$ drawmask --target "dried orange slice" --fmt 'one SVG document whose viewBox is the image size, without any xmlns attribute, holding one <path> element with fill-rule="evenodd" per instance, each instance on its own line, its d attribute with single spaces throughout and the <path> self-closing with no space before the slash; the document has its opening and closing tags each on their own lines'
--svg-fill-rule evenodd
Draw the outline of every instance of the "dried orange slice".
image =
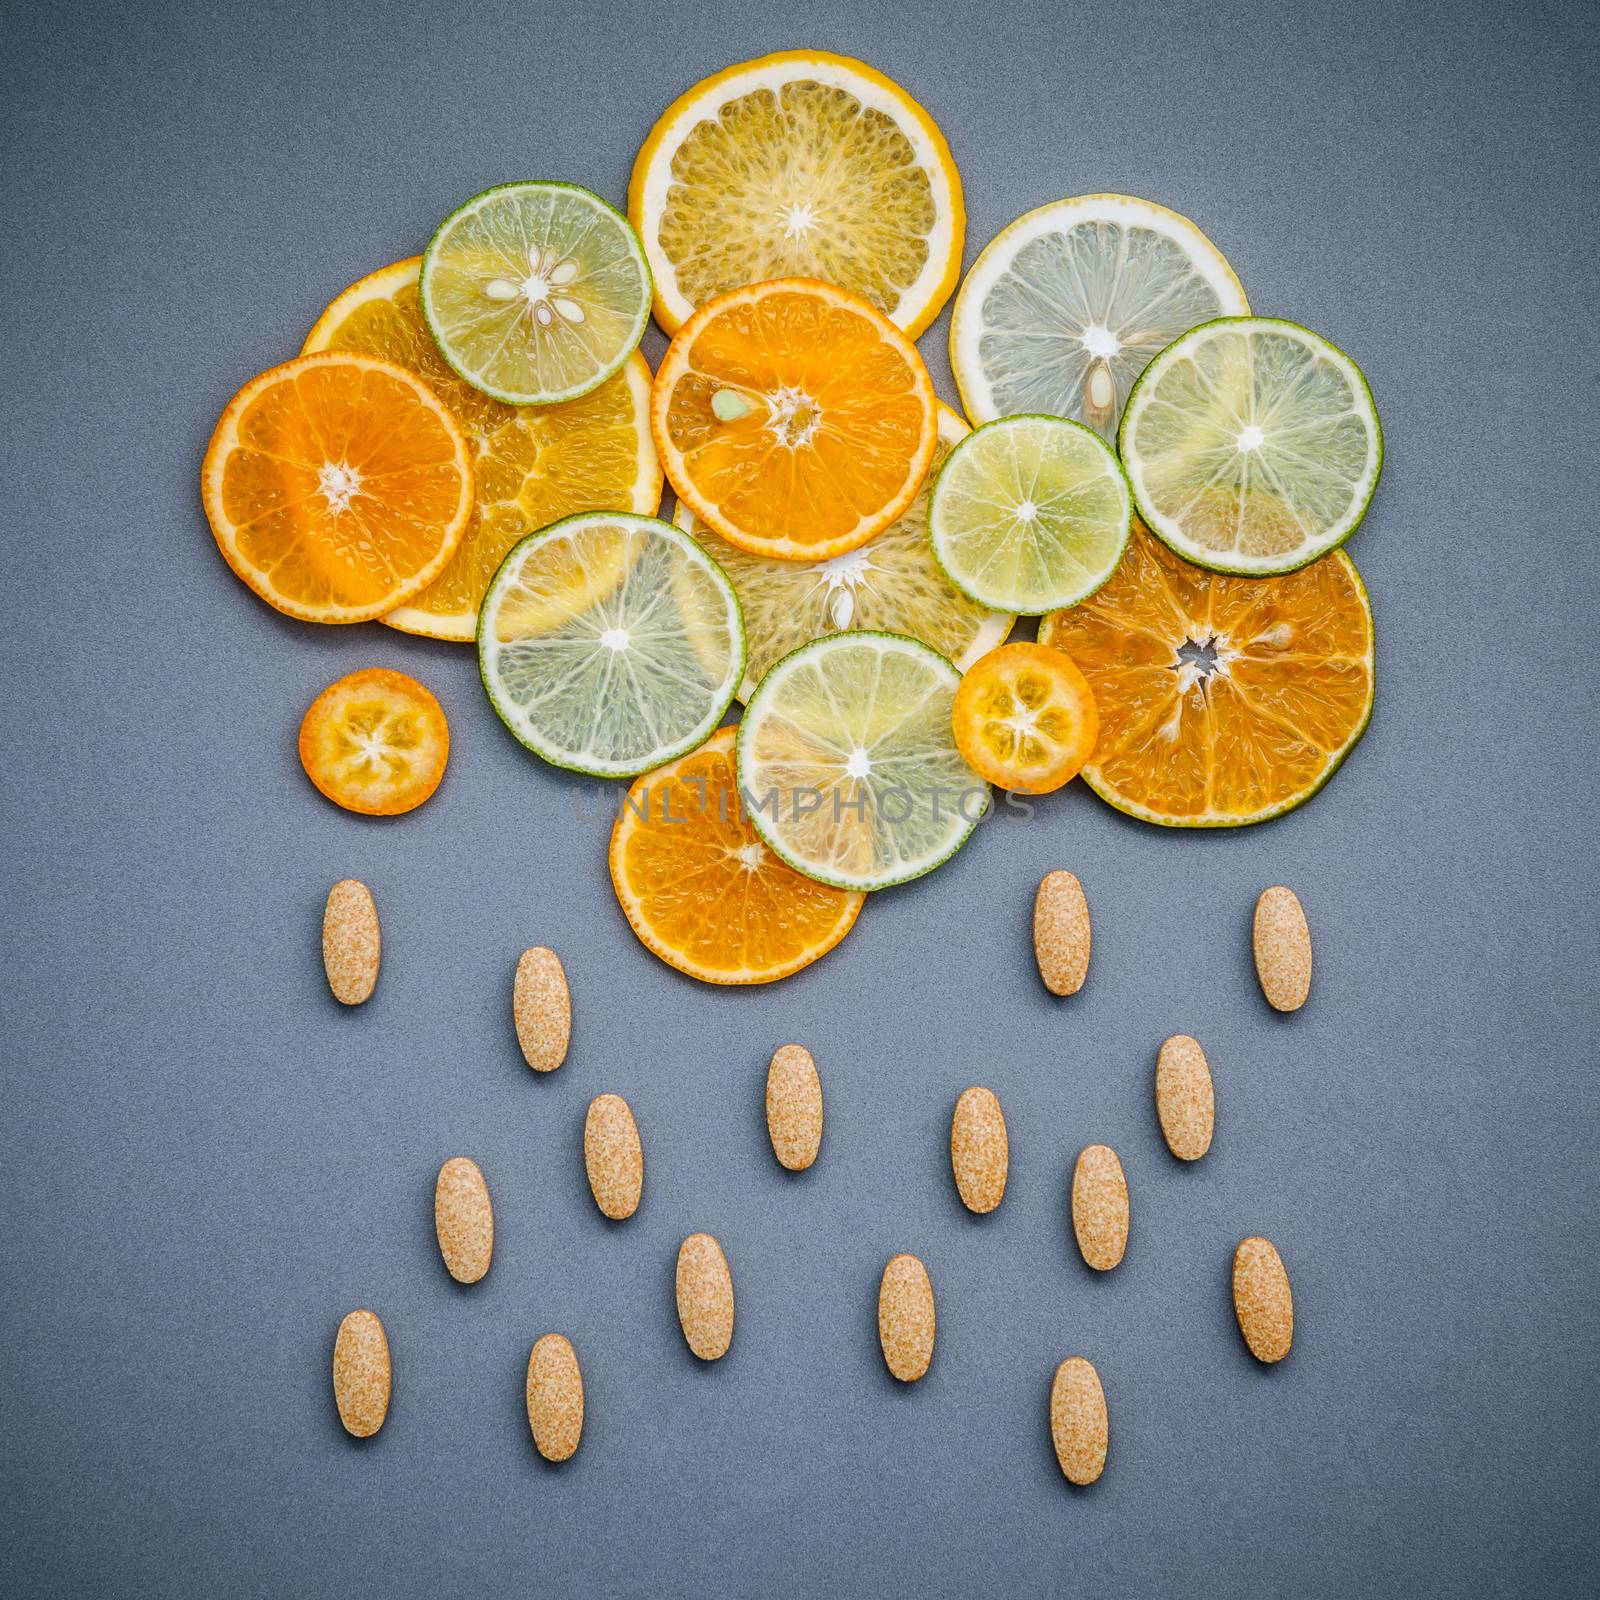
<svg viewBox="0 0 1600 1600">
<path fill-rule="evenodd" d="M 449 729 L 440 702 L 424 685 L 404 673 L 375 667 L 349 674 L 325 688 L 307 711 L 299 732 L 299 758 L 310 780 L 328 798 L 347 810 L 369 815 L 395 815 L 417 808 L 434 793 L 442 779 L 449 753 Z"/>
<path fill-rule="evenodd" d="M 894 522 L 916 499 L 937 443 L 936 401 L 927 371 L 911 342 L 864 298 L 820 281 L 789 277 L 720 295 L 697 311 L 676 334 L 656 374 L 650 420 L 662 467 L 677 493 L 703 523 L 743 550 L 780 559 L 816 561 L 856 549 Z"/>
<path fill-rule="evenodd" d="M 710 984 L 762 984 L 786 977 L 824 956 L 852 929 L 866 896 L 830 887 L 795 872 L 768 849 L 742 812 L 735 774 L 735 728 L 721 728 L 696 751 L 636 780 L 621 806 L 610 845 L 610 871 L 619 903 L 638 937 L 654 954 L 677 969 Z"/>
<path fill-rule="evenodd" d="M 474 640 L 479 604 L 500 562 L 520 537 L 581 510 L 617 510 L 652 516 L 660 506 L 662 479 L 649 431 L 650 370 L 642 357 L 633 353 L 622 370 L 580 398 L 548 405 L 511 406 L 484 394 L 458 377 L 442 358 L 424 320 L 418 292 L 420 256 L 376 270 L 349 287 L 332 302 L 306 338 L 304 350 L 345 349 L 392 360 L 418 374 L 443 401 L 470 443 L 476 490 L 474 510 L 455 555 L 436 580 L 408 604 L 385 616 L 383 622 L 406 632 L 466 642 Z"/>
<path fill-rule="evenodd" d="M 997 647 L 974 664 L 955 693 L 951 719 L 956 744 L 967 763 L 986 780 L 1014 792 L 1037 794 L 1057 790 L 1078 773 L 1094 748 L 1100 725 L 1093 694 L 1082 672 L 1063 651 L 1039 644 L 1020 642 Z"/>
<path fill-rule="evenodd" d="M 417 376 L 386 360 L 340 351 L 302 356 L 258 375 L 234 395 L 215 428 L 202 465 L 202 498 L 217 544 L 235 573 L 274 608 L 306 621 L 350 623 L 374 619 L 410 601 L 431 583 L 451 560 L 473 508 L 473 477 L 466 439 L 443 403 Z"/>
<path fill-rule="evenodd" d="M 1321 788 L 1359 739 L 1370 717 L 1374 688 L 1374 627 L 1366 591 L 1353 564 L 1341 550 L 1288 575 L 1263 578 L 1230 577 L 1198 569 L 1175 556 L 1136 521 L 1128 553 L 1110 580 L 1089 600 L 1044 619 L 1039 639 L 1069 652 L 1092 686 L 1101 719 L 1100 741 L 1082 776 L 1103 799 L 1132 816 L 1167 826 L 1226 827 L 1262 821 L 1298 806 Z"/>
</svg>

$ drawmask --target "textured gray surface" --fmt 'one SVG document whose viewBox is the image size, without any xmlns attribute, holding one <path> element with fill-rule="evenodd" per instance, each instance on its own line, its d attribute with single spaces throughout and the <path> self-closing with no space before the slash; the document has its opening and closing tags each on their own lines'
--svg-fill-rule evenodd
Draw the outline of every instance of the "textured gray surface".
<svg viewBox="0 0 1600 1600">
<path fill-rule="evenodd" d="M 1581 1594 L 1598 1587 L 1594 731 L 1597 37 L 1592 9 L 1539 5 L 980 6 L 939 21 L 860 4 L 661 8 L 647 24 L 620 6 L 263 4 L 8 9 L 4 78 L 5 463 L 3 1110 L 0 1114 L 0 1591 L 20 1595 L 792 1594 Z M 1370 733 L 1326 793 L 1288 819 L 1231 837 L 1167 834 L 1120 819 L 1075 785 L 1026 822 L 1001 811 L 946 870 L 869 905 L 851 939 L 816 969 L 763 993 L 711 992 L 661 967 L 627 933 L 605 877 L 609 812 L 513 745 L 483 703 L 470 653 L 369 628 L 322 630 L 279 619 L 227 574 L 198 511 L 195 468 L 215 414 L 243 378 L 290 353 L 327 298 L 360 273 L 419 248 L 437 217 L 491 180 L 559 175 L 621 199 L 633 153 L 657 111 L 697 75 L 762 51 L 810 41 L 862 55 L 910 86 L 945 126 L 971 208 L 967 259 L 1014 214 L 1058 195 L 1112 188 L 1192 214 L 1229 254 L 1258 308 L 1319 327 L 1363 361 L 1384 416 L 1390 459 L 1371 517 L 1351 545 L 1377 608 L 1381 694 Z M 292 734 L 304 706 L 333 675 L 372 662 L 418 672 L 445 701 L 456 742 L 444 789 L 414 817 L 370 824 L 324 804 L 298 770 Z M 1253 894 L 1277 879 L 1300 888 L 1318 941 L 1313 1001 L 1290 1020 L 1267 1013 L 1247 963 Z M 364 1302 L 387 1321 L 398 1375 L 389 1426 L 364 1448 L 340 1434 L 326 1375 L 339 1315 Z M 350 873 L 375 886 L 387 951 L 376 1000 L 342 1014 L 321 983 L 316 924 L 327 884 Z M 1124 1267 L 1100 1281 L 1075 1259 L 1064 1206 L 1073 1153 L 1093 1139 L 1119 1148 L 1133 1189 L 1133 1241 Z M 770 1049 L 793 1037 L 815 1050 L 829 1097 L 823 1158 L 798 1181 L 777 1170 L 763 1137 L 760 1083 Z M 1228 1253 L 1253 1230 L 1279 1242 L 1297 1292 L 1298 1342 L 1281 1369 L 1255 1368 L 1231 1324 Z M 568 1332 L 583 1358 L 591 1410 L 579 1457 L 554 1471 L 532 1453 L 520 1397 L 528 1346 L 544 1330 Z M 1053 1004 L 1029 967 L 1028 903 L 1042 871 L 1077 869 L 1095 908 L 1095 968 L 1082 996 Z M 1178 1029 L 1206 1042 L 1220 1087 L 1217 1146 L 1192 1170 L 1164 1154 L 1149 1092 L 1157 1043 Z M 904 1392 L 882 1370 L 872 1316 L 879 1269 L 900 1248 L 925 1256 L 938 1296 L 940 1342 L 930 1378 Z M 519 1064 L 507 1008 L 513 959 L 531 941 L 564 953 L 578 1016 L 569 1064 L 540 1081 Z M 1111 1462 L 1092 1492 L 1071 1492 L 1051 1459 L 1044 1416 L 1051 1369 L 1072 1351 L 1097 1362 L 1110 1400 Z M 1014 1140 L 1011 1192 L 988 1220 L 959 1210 L 944 1152 L 951 1104 L 976 1080 L 1001 1094 Z M 447 1280 L 430 1233 L 433 1172 L 455 1152 L 480 1160 L 498 1205 L 496 1265 L 470 1292 Z M 671 1310 L 675 1245 L 697 1227 L 722 1238 L 738 1285 L 734 1351 L 711 1369 L 687 1356 Z M 633 1101 L 649 1161 L 640 1215 L 607 1226 L 588 1199 L 578 1150 L 585 1104 L 605 1088 Z M 924 343 L 948 396 L 942 321 Z"/>
</svg>

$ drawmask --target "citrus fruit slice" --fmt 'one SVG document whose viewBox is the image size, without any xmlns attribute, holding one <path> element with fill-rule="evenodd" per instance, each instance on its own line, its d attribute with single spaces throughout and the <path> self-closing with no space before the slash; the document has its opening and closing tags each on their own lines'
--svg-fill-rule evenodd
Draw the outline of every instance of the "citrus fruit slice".
<svg viewBox="0 0 1600 1600">
<path fill-rule="evenodd" d="M 420 682 L 401 672 L 372 667 L 349 674 L 326 687 L 308 709 L 300 727 L 298 745 L 302 767 L 323 795 L 348 811 L 371 815 L 394 815 L 414 810 L 434 794 L 443 776 L 449 752 L 449 733 L 444 713 L 436 697 Z"/>
<path fill-rule="evenodd" d="M 507 404 L 548 404 L 584 395 L 618 371 L 637 347 L 649 315 L 652 280 L 637 236 L 622 214 L 585 188 L 556 182 L 516 182 L 485 190 L 452 213 L 436 230 L 422 259 L 419 288 L 423 314 L 445 360 L 466 383 Z"/>
<path fill-rule="evenodd" d="M 955 746 L 951 724 L 952 703 L 961 676 L 950 662 L 920 642 L 903 636 L 859 631 L 835 634 L 801 647 L 771 669 L 750 699 L 738 732 L 738 786 L 757 832 L 783 860 L 808 876 L 841 888 L 873 890 L 917 878 L 948 859 L 965 841 L 990 804 L 988 786 L 977 779 Z"/>
<path fill-rule="evenodd" d="M 1318 792 L 1360 737 L 1371 714 L 1374 679 L 1373 624 L 1365 588 L 1343 551 L 1290 575 L 1261 579 L 1220 576 L 1190 566 L 1137 525 L 1127 556 L 1110 582 L 1086 603 L 1047 618 L 1040 628 L 1040 641 L 1067 651 L 1091 684 L 1100 715 L 1100 735 L 1082 776 L 1103 799 L 1133 817 L 1167 826 L 1224 827 L 1261 821 L 1293 808 Z"/>
<path fill-rule="evenodd" d="M 1014 792 L 1034 794 L 1053 792 L 1075 777 L 1095 747 L 1099 724 L 1093 693 L 1083 674 L 1063 651 L 1035 643 L 1019 642 L 1002 646 L 983 657 L 965 675 L 953 701 L 952 724 L 956 745 L 970 766 L 986 780 Z"/>
<path fill-rule="evenodd" d="M 1055 416 L 1018 416 L 985 424 L 955 446 L 940 472 L 930 499 L 929 524 L 932 551 L 951 582 L 977 602 L 1000 610 L 1034 615 L 1077 603 L 1098 588 L 1116 568 L 1128 541 L 1132 507 L 1127 482 L 1112 450 L 1089 428 Z"/>
<path fill-rule="evenodd" d="M 759 984 L 786 977 L 825 955 L 852 929 L 865 896 L 822 885 L 792 870 L 765 846 L 741 809 L 735 774 L 735 728 L 723 728 L 688 756 L 636 780 L 619 811 L 610 846 L 610 872 L 619 903 L 638 937 L 653 953 L 678 970 L 712 984 Z"/>
<path fill-rule="evenodd" d="M 481 609 L 478 638 L 482 678 L 497 712 L 522 743 L 553 764 L 598 776 L 630 776 L 656 767 L 699 745 L 720 721 L 743 674 L 744 648 L 738 601 L 725 575 L 694 541 L 667 522 L 618 513 L 577 514 L 517 543 L 494 578 Z"/>
<path fill-rule="evenodd" d="M 470 518 L 474 492 L 467 442 L 443 403 L 419 378 L 391 362 L 348 352 L 330 352 L 297 358 L 260 374 L 235 394 L 216 425 L 202 464 L 202 499 L 221 554 L 241 579 L 276 609 L 307 621 L 349 623 L 373 619 L 413 599 L 437 577 L 450 560 Z"/>
<path fill-rule="evenodd" d="M 1362 520 L 1376 486 L 1383 458 L 1382 430 L 1368 385 L 1359 367 L 1331 343 L 1297 324 L 1268 318 L 1223 318 L 1195 329 L 1157 356 L 1136 384 L 1124 414 L 1118 441 L 1140 515 L 1153 532 L 1186 559 L 1217 571 L 1248 575 L 1282 573 L 1305 565 L 1340 545 Z"/>
<path fill-rule="evenodd" d="M 685 505 L 678 503 L 673 519 L 702 544 L 725 571 L 739 596 L 747 638 L 747 665 L 737 697 L 746 701 L 768 668 L 805 642 L 836 632 L 857 629 L 907 634 L 933 647 L 962 670 L 1006 638 L 1016 618 L 979 605 L 951 586 L 933 558 L 927 532 L 927 507 L 935 473 L 952 446 L 969 431 L 952 410 L 939 405 L 939 438 L 932 467 L 912 504 L 897 521 L 862 548 L 816 563 L 797 563 L 748 554 L 706 529 Z"/>
<path fill-rule="evenodd" d="M 477 500 L 461 542 L 446 569 L 413 601 L 381 619 L 399 630 L 438 638 L 471 642 L 475 636 L 478 606 L 490 579 L 512 544 L 523 535 L 583 509 L 613 509 L 651 516 L 659 507 L 663 481 L 648 428 L 650 372 L 642 357 L 634 353 L 619 372 L 579 399 L 541 407 L 511 407 L 463 382 L 443 360 L 423 320 L 418 292 L 419 256 L 372 272 L 336 297 L 306 338 L 304 350 L 345 349 L 389 359 L 419 374 L 445 404 L 467 438 L 473 458 Z"/>
<path fill-rule="evenodd" d="M 952 366 L 967 414 L 978 423 L 1013 414 L 1050 413 L 1084 422 L 1112 441 L 1123 405 L 1138 375 L 1157 353 L 1187 329 L 1222 315 L 1245 315 L 1249 309 L 1243 290 L 1224 256 L 1191 221 L 1163 207 L 1129 196 L 1102 194 L 1062 200 L 1024 214 L 989 243 L 968 275 L 955 303 L 949 335 Z"/>
<path fill-rule="evenodd" d="M 629 216 L 642 238 L 655 278 L 655 318 L 670 335 L 700 306 L 734 288 L 775 278 L 802 276 L 829 281 L 861 295 L 914 339 L 933 321 L 957 282 L 965 225 L 960 179 L 944 138 L 928 114 L 898 85 L 863 63 L 823 51 L 788 51 L 733 66 L 691 87 L 657 122 L 636 159 L 629 190 Z"/>
<path fill-rule="evenodd" d="M 721 295 L 697 311 L 676 334 L 654 378 L 651 420 L 658 456 L 677 494 L 710 529 L 751 554 L 800 561 L 838 556 L 867 542 L 907 511 L 923 482 L 937 442 L 936 402 L 930 378 L 912 343 L 866 301 L 830 284 L 790 277 Z"/>
</svg>

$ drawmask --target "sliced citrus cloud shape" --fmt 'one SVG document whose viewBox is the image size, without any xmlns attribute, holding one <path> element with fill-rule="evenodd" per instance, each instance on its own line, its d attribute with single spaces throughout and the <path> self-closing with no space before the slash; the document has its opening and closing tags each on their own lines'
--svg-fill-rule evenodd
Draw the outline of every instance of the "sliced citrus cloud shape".
<svg viewBox="0 0 1600 1600">
<path fill-rule="evenodd" d="M 1094 749 L 1100 725 L 1092 691 L 1082 672 L 1062 650 L 1034 643 L 1019 642 L 1002 646 L 983 657 L 967 672 L 956 692 L 951 716 L 955 743 L 968 764 L 986 780 L 1014 792 L 1036 794 L 1056 791 L 1077 774 Z"/>
<path fill-rule="evenodd" d="M 673 103 L 652 129 L 634 164 L 628 214 L 643 241 L 654 277 L 656 321 L 671 334 L 700 306 L 735 288 L 775 278 L 803 276 L 835 283 L 862 296 L 913 338 L 931 324 L 956 284 L 965 229 L 961 182 L 945 140 L 933 120 L 901 87 L 862 62 L 823 51 L 799 50 L 737 64 L 697 84 Z"/>
<path fill-rule="evenodd" d="M 411 602 L 382 618 L 393 627 L 431 637 L 469 642 L 474 638 L 479 604 L 496 569 L 518 538 L 576 512 L 602 509 L 653 515 L 659 507 L 663 480 L 649 432 L 650 372 L 642 356 L 632 354 L 621 371 L 578 399 L 544 406 L 510 406 L 483 393 L 460 378 L 443 360 L 423 318 L 418 294 L 419 256 L 372 272 L 336 297 L 305 339 L 305 351 L 340 349 L 386 358 L 417 373 L 442 401 L 469 441 L 476 483 L 475 505 L 454 557 L 436 579 Z"/>
<path fill-rule="evenodd" d="M 415 809 L 434 794 L 443 776 L 449 752 L 449 734 L 444 712 L 436 697 L 420 682 L 401 672 L 372 667 L 344 676 L 323 690 L 305 714 L 299 733 L 299 758 L 309 778 L 325 796 L 348 811 L 371 815 L 395 815 Z"/>
<path fill-rule="evenodd" d="M 913 345 L 866 301 L 830 284 L 793 277 L 762 283 L 721 296 L 696 312 L 674 337 L 655 377 L 650 418 L 658 454 L 675 491 L 701 521 L 727 541 L 753 554 L 798 561 L 822 560 L 855 549 L 888 527 L 910 507 L 924 481 L 937 441 L 936 403 L 930 378 Z"/>
<path fill-rule="evenodd" d="M 1375 690 L 1373 622 L 1367 595 L 1354 565 L 1342 551 L 1286 576 L 1250 579 L 1213 574 L 1183 562 L 1136 523 L 1128 553 L 1112 579 L 1091 598 L 1044 620 L 1039 640 L 1068 652 L 1092 687 L 1100 718 L 1099 740 L 1082 776 L 1101 797 L 1134 817 L 1167 826 L 1224 827 L 1263 821 L 1305 802 L 1328 780 L 1366 728 Z"/>
<path fill-rule="evenodd" d="M 788 867 L 769 850 L 743 814 L 735 776 L 735 730 L 725 727 L 694 752 L 636 780 L 619 811 L 610 846 L 610 872 L 619 903 L 639 939 L 663 961 L 702 981 L 720 984 L 761 984 L 781 979 L 811 964 L 840 942 L 855 923 L 866 896 L 822 885 Z"/>
<path fill-rule="evenodd" d="M 725 571 L 739 596 L 747 634 L 747 667 L 738 698 L 747 700 L 766 671 L 777 661 L 810 640 L 832 633 L 858 629 L 906 634 L 931 646 L 962 671 L 1005 639 L 1016 621 L 1013 614 L 987 609 L 952 586 L 934 559 L 928 536 L 928 504 L 938 469 L 952 447 L 970 431 L 952 410 L 938 406 L 939 438 L 932 467 L 915 499 L 899 519 L 865 546 L 821 562 L 801 563 L 748 554 L 704 527 L 683 503 L 676 506 L 674 520 L 701 543 Z"/>
<path fill-rule="evenodd" d="M 1244 292 L 1228 261 L 1194 223 L 1162 206 L 1129 196 L 1100 193 L 1053 202 L 1017 218 L 983 250 L 958 294 L 950 327 L 950 361 L 968 415 L 978 424 L 1017 414 L 1048 413 L 1083 422 L 1112 442 L 1129 392 L 1148 362 L 1177 336 L 1212 318 L 1249 312 Z"/>
<path fill-rule="evenodd" d="M 294 359 L 255 377 L 233 397 L 215 428 L 202 465 L 202 501 L 220 550 L 237 575 L 274 608 L 303 620 L 340 624 L 371 620 L 412 600 L 441 574 L 462 538 L 473 506 L 473 478 L 467 441 L 444 404 L 420 378 L 392 362 L 349 352 L 327 352 Z"/>
</svg>

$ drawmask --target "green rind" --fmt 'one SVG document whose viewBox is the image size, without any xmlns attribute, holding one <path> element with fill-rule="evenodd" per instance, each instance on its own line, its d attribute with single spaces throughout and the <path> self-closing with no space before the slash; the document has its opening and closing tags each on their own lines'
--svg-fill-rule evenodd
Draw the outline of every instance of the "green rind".
<svg viewBox="0 0 1600 1600">
<path fill-rule="evenodd" d="M 951 586 L 970 600 L 991 610 L 1018 616 L 1043 616 L 1057 610 L 1069 609 L 1089 598 L 1108 582 L 1125 556 L 1130 541 L 1134 498 L 1131 482 L 1117 453 L 1092 429 L 1076 420 L 1047 413 L 1021 413 L 980 424 L 953 447 L 940 467 L 930 496 L 927 519 L 929 543 L 935 562 Z M 983 596 L 961 581 L 949 566 L 940 550 L 936 532 L 939 491 L 945 475 L 959 451 L 990 430 L 1021 421 L 1038 421 L 1075 428 L 1087 435 L 1103 450 L 1123 483 L 1128 505 L 1128 514 L 1116 556 L 1100 579 L 1073 599 L 1052 603 L 1039 610 L 1024 610 L 1009 600 L 997 600 Z"/>
<path fill-rule="evenodd" d="M 951 662 L 930 646 L 911 636 L 878 630 L 851 630 L 808 641 L 773 664 L 746 705 L 735 739 L 735 774 L 742 808 L 761 840 L 787 865 L 807 878 L 833 888 L 868 893 L 914 881 L 947 862 L 962 848 L 993 805 L 988 783 L 984 783 L 986 794 L 984 807 L 944 854 L 910 872 L 871 883 L 819 874 L 792 857 L 762 823 L 759 810 L 744 803 L 747 790 L 744 771 L 745 726 L 764 684 L 787 663 L 807 653 L 824 650 L 838 641 L 854 642 L 869 638 L 883 638 L 914 646 L 954 673 L 958 685 L 961 675 Z"/>
<path fill-rule="evenodd" d="M 1350 365 L 1365 392 L 1373 423 L 1377 456 L 1371 487 L 1346 528 L 1337 538 L 1317 548 L 1313 553 L 1283 566 L 1252 566 L 1245 568 L 1223 564 L 1191 549 L 1175 544 L 1151 517 L 1146 507 L 1140 503 L 1132 474 L 1124 470 L 1138 514 L 1146 527 L 1183 560 L 1209 571 L 1246 578 L 1280 576 L 1293 572 L 1338 550 L 1362 524 L 1381 480 L 1385 451 L 1381 417 L 1363 368 L 1342 348 L 1314 330 L 1288 319 L 1253 316 L 1218 317 L 1187 331 L 1152 358 L 1132 385 L 1118 425 L 1117 455 L 1125 457 L 1124 435 L 1142 385 L 1178 346 L 1206 330 L 1229 324 L 1246 323 L 1290 327 L 1332 350 Z"/>
<path fill-rule="evenodd" d="M 743 615 L 736 591 L 718 563 L 688 535 L 663 519 L 622 512 L 588 511 L 573 513 L 523 537 L 507 552 L 487 587 L 479 609 L 475 638 L 481 682 L 496 714 L 519 744 L 553 767 L 591 777 L 631 779 L 675 761 L 699 747 L 720 725 L 742 680 L 747 652 Z M 714 581 L 720 585 L 731 604 L 738 641 L 738 662 L 733 678 L 734 689 L 720 703 L 708 723 L 702 722 L 694 737 L 658 759 L 653 756 L 643 767 L 596 768 L 557 758 L 529 740 L 507 714 L 497 694 L 485 662 L 484 636 L 493 600 L 513 560 L 531 544 L 556 535 L 571 522 L 616 520 L 648 524 L 665 530 L 706 562 Z"/>
<path fill-rule="evenodd" d="M 539 405 L 560 403 L 587 395 L 621 370 L 642 341 L 654 301 L 654 280 L 642 242 L 626 215 L 586 187 L 557 180 L 511 180 L 479 192 L 448 214 L 435 230 L 423 254 L 418 283 L 419 302 L 424 321 L 443 361 L 467 384 L 494 399 L 510 405 Z M 487 387 L 457 362 L 435 324 L 428 290 L 431 268 L 439 246 L 448 229 L 460 217 L 496 193 L 532 187 L 569 190 L 581 195 L 618 220 L 631 244 L 644 278 L 643 308 L 630 342 L 615 361 L 590 382 L 554 394 L 524 395 Z"/>
<path fill-rule="evenodd" d="M 1158 815 L 1124 802 L 1098 780 L 1094 762 L 1086 763 L 1079 775 L 1100 799 L 1123 815 L 1146 824 L 1176 830 L 1224 830 L 1255 825 L 1276 819 L 1297 809 L 1319 794 L 1343 765 L 1370 725 L 1377 694 L 1375 623 L 1369 593 L 1353 560 L 1343 553 L 1368 617 L 1371 642 L 1368 661 L 1372 687 L 1365 714 L 1343 747 L 1337 752 L 1316 782 L 1303 793 L 1279 805 L 1248 816 L 1190 820 Z"/>
</svg>

